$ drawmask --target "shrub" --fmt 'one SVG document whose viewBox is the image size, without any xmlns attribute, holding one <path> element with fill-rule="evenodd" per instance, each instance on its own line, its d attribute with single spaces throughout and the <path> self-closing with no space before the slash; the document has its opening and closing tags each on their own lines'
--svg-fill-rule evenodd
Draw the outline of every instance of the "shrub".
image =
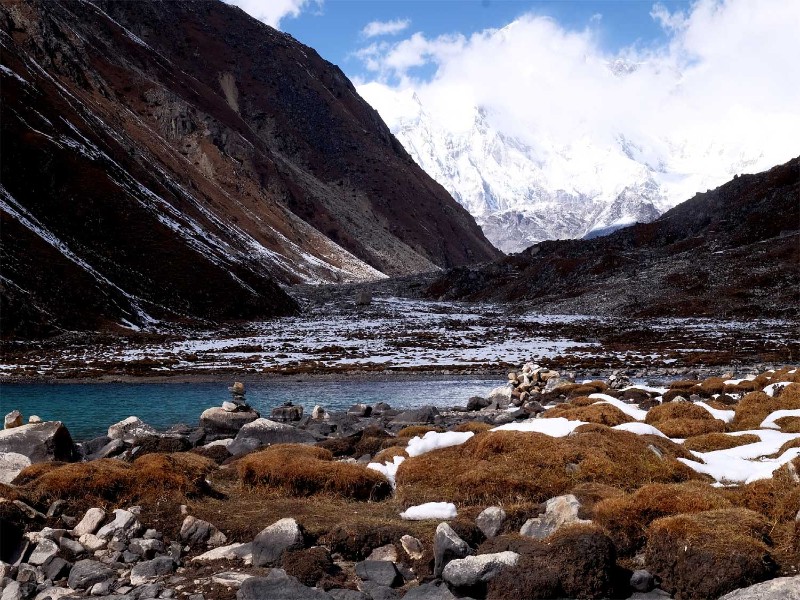
<svg viewBox="0 0 800 600">
<path fill-rule="evenodd" d="M 245 485 L 271 487 L 293 496 L 309 496 L 317 494 L 331 494 L 358 500 L 382 500 L 391 494 L 391 487 L 383 475 L 361 465 L 334 461 L 331 452 L 320 447 L 292 444 L 279 444 L 261 451 L 247 455 L 236 463 L 238 475 Z"/>
<path fill-rule="evenodd" d="M 686 440 L 683 445 L 687 450 L 699 452 L 707 452 L 728 449 L 752 443 L 756 443 L 761 440 L 758 436 L 751 434 L 740 435 L 738 436 L 721 433 L 709 433 L 692 437 Z"/>
</svg>

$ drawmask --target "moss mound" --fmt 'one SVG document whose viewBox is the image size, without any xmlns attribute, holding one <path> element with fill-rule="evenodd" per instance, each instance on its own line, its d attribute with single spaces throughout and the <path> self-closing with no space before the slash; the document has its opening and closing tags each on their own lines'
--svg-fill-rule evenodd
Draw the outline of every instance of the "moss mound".
<svg viewBox="0 0 800 600">
<path fill-rule="evenodd" d="M 611 427 L 625 423 L 632 422 L 632 418 L 613 405 L 593 403 L 585 406 L 579 406 L 569 403 L 564 403 L 553 408 L 547 411 L 543 414 L 543 418 L 553 418 L 562 417 L 572 420 L 576 420 L 605 425 Z"/>
<path fill-rule="evenodd" d="M 720 433 L 725 431 L 725 424 L 722 420 L 714 419 L 675 418 L 658 422 L 654 426 L 670 438 L 687 438 L 714 433 Z"/>
<path fill-rule="evenodd" d="M 645 422 L 654 426 L 665 421 L 677 419 L 713 420 L 713 416 L 705 409 L 699 406 L 689 402 L 668 402 L 652 408 L 648 411 Z"/>
<path fill-rule="evenodd" d="M 793 383 L 780 391 L 775 397 L 770 397 L 766 393 L 758 391 L 749 393 L 742 398 L 735 408 L 735 416 L 730 428 L 735 431 L 758 429 L 762 421 L 772 412 L 784 409 L 800 409 L 800 384 Z"/>
<path fill-rule="evenodd" d="M 284 493 L 294 496 L 310 496 L 318 494 L 331 494 L 356 500 L 381 500 L 391 495 L 391 487 L 383 475 L 361 465 L 333 461 L 333 454 L 324 448 L 294 444 L 278 444 L 265 450 L 247 455 L 236 463 L 237 472 L 243 483 L 250 486 L 266 486 L 280 490 Z"/>
<path fill-rule="evenodd" d="M 687 450 L 699 452 L 708 452 L 728 449 L 752 443 L 756 443 L 760 441 L 759 437 L 753 434 L 737 435 L 730 435 L 722 433 L 710 433 L 692 437 L 686 440 L 683 445 Z"/>
</svg>

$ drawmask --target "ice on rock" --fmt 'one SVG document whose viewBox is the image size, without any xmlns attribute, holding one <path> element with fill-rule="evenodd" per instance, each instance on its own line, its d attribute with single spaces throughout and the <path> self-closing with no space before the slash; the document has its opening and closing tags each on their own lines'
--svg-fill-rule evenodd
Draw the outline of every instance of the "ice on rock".
<svg viewBox="0 0 800 600">
<path fill-rule="evenodd" d="M 457 517 L 457 511 L 456 507 L 453 503 L 441 502 L 430 502 L 410 507 L 405 511 L 399 514 L 401 518 L 407 520 L 447 519 L 451 519 Z"/>
<path fill-rule="evenodd" d="M 411 457 L 415 457 L 434 450 L 462 444 L 474 436 L 474 432 L 446 432 L 442 433 L 432 431 L 425 433 L 423 437 L 416 436 L 409 441 L 406 450 L 407 454 Z"/>
</svg>

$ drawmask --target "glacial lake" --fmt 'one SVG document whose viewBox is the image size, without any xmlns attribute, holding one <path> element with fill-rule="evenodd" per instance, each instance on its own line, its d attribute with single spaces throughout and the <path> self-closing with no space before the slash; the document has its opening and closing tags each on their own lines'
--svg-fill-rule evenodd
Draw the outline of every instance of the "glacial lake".
<svg viewBox="0 0 800 600">
<path fill-rule="evenodd" d="M 31 415 L 38 415 L 44 420 L 61 420 L 77 442 L 105 434 L 109 425 L 134 415 L 162 431 L 178 423 L 197 425 L 200 414 L 207 408 L 220 405 L 231 396 L 227 389 L 231 381 L 222 382 L 182 383 L 11 384 L 0 384 L 0 410 L 3 415 L 15 409 L 22 412 L 24 421 Z M 303 406 L 307 414 L 317 404 L 334 411 L 345 410 L 356 403 L 374 404 L 383 401 L 395 408 L 407 408 L 425 405 L 441 407 L 463 406 L 472 395 L 486 396 L 490 390 L 504 382 L 500 379 L 421 379 L 381 381 L 278 381 L 246 382 L 246 401 L 267 418 L 271 409 L 288 401 Z"/>
</svg>

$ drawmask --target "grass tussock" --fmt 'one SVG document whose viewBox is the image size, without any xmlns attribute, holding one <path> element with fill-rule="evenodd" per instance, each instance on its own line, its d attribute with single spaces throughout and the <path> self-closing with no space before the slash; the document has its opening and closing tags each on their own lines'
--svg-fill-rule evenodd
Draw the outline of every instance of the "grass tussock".
<svg viewBox="0 0 800 600">
<path fill-rule="evenodd" d="M 752 392 L 745 395 L 735 407 L 735 416 L 730 428 L 735 431 L 758 429 L 762 421 L 770 414 L 775 411 L 785 409 L 800 409 L 800 385 L 792 384 L 782 390 L 780 394 L 772 398 L 763 392 Z"/>
<path fill-rule="evenodd" d="M 722 420 L 714 419 L 675 418 L 656 423 L 654 426 L 671 438 L 682 438 L 684 439 L 704 435 L 711 433 L 720 433 L 725 431 L 725 424 Z"/>
<path fill-rule="evenodd" d="M 483 432 L 488 431 L 494 427 L 494 425 L 488 423 L 477 421 L 468 421 L 470 422 L 461 423 L 452 429 L 452 431 L 461 432 L 468 432 L 479 433 Z"/>
<path fill-rule="evenodd" d="M 692 437 L 686 440 L 683 445 L 687 450 L 699 452 L 708 452 L 728 449 L 748 444 L 760 442 L 760 438 L 752 434 L 748 434 L 736 436 L 723 433 L 710 433 Z"/>
<path fill-rule="evenodd" d="M 427 433 L 432 431 L 440 433 L 444 431 L 443 429 L 436 427 L 419 425 L 405 427 L 399 430 L 397 434 L 397 438 L 405 438 L 422 437 Z"/>
<path fill-rule="evenodd" d="M 685 419 L 712 420 L 713 416 L 705 409 L 692 403 L 686 402 L 680 402 L 678 403 L 670 402 L 653 407 L 648 411 L 645 422 L 654 426 L 662 422 L 675 419 Z"/>
<path fill-rule="evenodd" d="M 782 432 L 787 433 L 800 433 L 800 417 L 785 417 L 774 421 L 780 428 Z"/>
<path fill-rule="evenodd" d="M 661 579 L 661 588 L 677 597 L 693 600 L 716 598 L 734 589 L 745 587 L 770 578 L 776 573 L 777 567 L 770 553 L 771 549 L 768 544 L 770 525 L 762 515 L 743 508 L 728 508 L 661 518 L 649 527 L 645 561 L 649 569 Z"/>
<path fill-rule="evenodd" d="M 600 398 L 591 398 L 588 396 L 577 396 L 569 399 L 569 404 L 580 407 L 589 406 L 596 403 L 600 402 Z"/>
<path fill-rule="evenodd" d="M 563 385 L 558 388 L 559 393 L 564 395 L 570 398 L 584 396 L 588 396 L 591 394 L 604 392 L 608 389 L 608 385 L 604 382 L 600 381 L 593 381 L 588 383 L 575 383 Z"/>
<path fill-rule="evenodd" d="M 384 463 L 393 461 L 394 457 L 399 456 L 406 458 L 409 458 L 405 448 L 400 446 L 391 446 L 380 451 L 373 457 L 372 462 Z"/>
<path fill-rule="evenodd" d="M 624 413 L 618 408 L 612 405 L 606 404 L 591 404 L 587 406 L 577 406 L 570 403 L 563 403 L 545 412 L 542 416 L 544 418 L 553 418 L 562 417 L 572 420 L 576 420 L 605 425 L 611 427 L 625 423 L 631 422 L 634 420 Z"/>
<path fill-rule="evenodd" d="M 580 483 L 595 482 L 630 491 L 648 482 L 678 482 L 702 477 L 674 458 L 692 456 L 679 445 L 660 437 L 642 436 L 597 425 L 587 425 L 565 438 L 556 438 L 536 433 L 502 431 L 477 434 L 464 444 L 427 453 L 407 460 L 399 467 L 397 477 L 397 499 L 404 505 L 443 500 L 464 504 L 479 504 L 540 502 L 568 491 Z M 664 454 L 661 460 L 647 446 L 656 446 Z"/>
<path fill-rule="evenodd" d="M 592 518 L 603 527 L 612 539 L 620 554 L 630 555 L 645 545 L 647 528 L 654 520 L 668 516 L 685 513 L 692 513 L 730 507 L 731 502 L 709 485 L 701 482 L 688 482 L 677 484 L 652 484 L 643 486 L 634 493 L 606 499 L 598 503 L 594 508 Z"/>
<path fill-rule="evenodd" d="M 296 496 L 311 496 L 319 494 L 328 494 L 356 500 L 383 500 L 391 494 L 391 488 L 384 476 L 377 472 L 357 464 L 334 461 L 332 453 L 324 448 L 292 444 L 278 444 L 265 450 L 247 455 L 236 463 L 237 471 L 242 482 L 247 486 L 263 486 L 280 490 L 287 495 Z"/>
<path fill-rule="evenodd" d="M 148 454 L 137 459 L 130 464 L 111 459 L 105 459 L 83 463 L 33 465 L 22 471 L 15 482 L 25 490 L 26 494 L 40 501 L 50 501 L 58 499 L 108 503 L 129 503 L 153 501 L 165 495 L 185 497 L 197 497 L 207 492 L 206 476 L 218 467 L 214 461 L 193 453 L 178 453 L 174 454 Z"/>
</svg>

